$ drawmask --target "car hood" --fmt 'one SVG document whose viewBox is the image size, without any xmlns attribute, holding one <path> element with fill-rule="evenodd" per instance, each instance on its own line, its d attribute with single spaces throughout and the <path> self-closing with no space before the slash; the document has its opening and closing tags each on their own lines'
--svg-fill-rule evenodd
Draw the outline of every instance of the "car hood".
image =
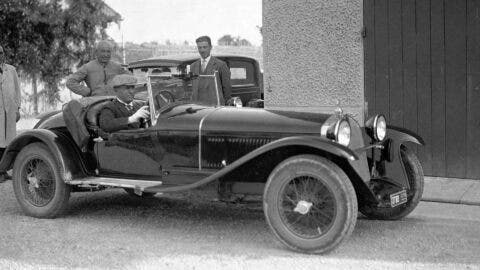
<svg viewBox="0 0 480 270">
<path fill-rule="evenodd" d="M 220 133 L 230 132 L 241 133 L 277 133 L 300 134 L 320 134 L 321 126 L 331 115 L 327 114 L 273 110 L 268 110 L 260 108 L 256 108 L 216 107 L 202 106 L 191 104 L 182 104 L 175 107 L 167 113 L 163 114 L 157 124 L 158 128 L 164 130 L 185 130 Z"/>
<path fill-rule="evenodd" d="M 205 119 L 201 128 L 203 132 L 232 132 L 260 133 L 258 132 L 273 133 L 304 134 L 320 134 L 322 124 L 331 116 L 326 114 L 286 111 L 261 109 L 257 108 L 246 108 L 222 107 L 208 114 Z"/>
</svg>

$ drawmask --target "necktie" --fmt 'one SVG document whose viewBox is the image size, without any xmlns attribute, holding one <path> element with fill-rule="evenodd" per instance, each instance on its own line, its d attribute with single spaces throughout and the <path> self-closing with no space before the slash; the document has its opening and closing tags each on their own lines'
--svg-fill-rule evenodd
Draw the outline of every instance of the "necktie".
<svg viewBox="0 0 480 270">
<path fill-rule="evenodd" d="M 104 84 L 107 85 L 107 77 L 106 70 L 106 66 L 103 67 L 104 77 Z"/>
<path fill-rule="evenodd" d="M 202 59 L 201 63 L 202 71 L 203 72 L 204 72 L 206 68 L 206 64 L 207 64 L 205 59 Z"/>
<path fill-rule="evenodd" d="M 132 111 L 133 109 L 133 105 L 129 104 L 127 104 L 125 105 L 128 111 Z"/>
</svg>

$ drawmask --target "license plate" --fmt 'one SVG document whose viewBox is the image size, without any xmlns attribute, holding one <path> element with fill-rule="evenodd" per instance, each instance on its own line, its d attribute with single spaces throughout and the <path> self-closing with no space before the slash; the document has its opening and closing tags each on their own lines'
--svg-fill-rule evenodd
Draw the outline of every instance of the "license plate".
<svg viewBox="0 0 480 270">
<path fill-rule="evenodd" d="M 390 195 L 390 199 L 391 207 L 395 207 L 399 205 L 403 204 L 407 202 L 407 195 L 406 190 L 401 190 L 403 191 L 400 191 Z"/>
</svg>

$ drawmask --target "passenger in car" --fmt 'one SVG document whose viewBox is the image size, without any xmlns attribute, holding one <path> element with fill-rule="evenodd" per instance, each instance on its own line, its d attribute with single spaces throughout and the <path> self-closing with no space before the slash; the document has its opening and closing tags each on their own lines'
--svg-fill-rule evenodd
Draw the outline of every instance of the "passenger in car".
<svg viewBox="0 0 480 270">
<path fill-rule="evenodd" d="M 67 88 L 73 92 L 84 97 L 93 96 L 114 95 L 113 90 L 110 83 L 114 76 L 121 74 L 130 74 L 127 70 L 123 69 L 121 65 L 111 60 L 111 56 L 113 48 L 112 44 L 105 40 L 101 40 L 96 46 L 96 58 L 80 67 L 77 71 L 69 76 L 66 83 Z M 82 83 L 85 82 L 86 86 Z"/>
<path fill-rule="evenodd" d="M 133 75 L 124 74 L 115 76 L 112 80 L 112 84 L 116 97 L 117 98 L 111 101 L 100 111 L 99 118 L 99 125 L 102 130 L 106 132 L 114 132 L 119 130 L 140 128 L 140 122 L 144 119 L 149 119 L 149 113 L 148 106 L 139 101 L 134 101 L 135 87 L 137 84 L 137 80 Z"/>
</svg>

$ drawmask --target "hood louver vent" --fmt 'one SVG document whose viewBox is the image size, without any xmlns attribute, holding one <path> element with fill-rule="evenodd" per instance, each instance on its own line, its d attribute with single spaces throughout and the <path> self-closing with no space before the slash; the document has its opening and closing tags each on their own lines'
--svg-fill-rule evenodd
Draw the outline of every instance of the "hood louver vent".
<svg viewBox="0 0 480 270">
<path fill-rule="evenodd" d="M 204 164 L 206 168 L 219 169 L 223 167 L 222 162 L 224 159 L 226 162 L 226 166 L 245 155 L 258 148 L 272 141 L 272 138 L 236 138 L 215 136 L 206 138 L 204 142 L 205 144 L 205 151 L 203 154 L 204 160 Z"/>
</svg>

